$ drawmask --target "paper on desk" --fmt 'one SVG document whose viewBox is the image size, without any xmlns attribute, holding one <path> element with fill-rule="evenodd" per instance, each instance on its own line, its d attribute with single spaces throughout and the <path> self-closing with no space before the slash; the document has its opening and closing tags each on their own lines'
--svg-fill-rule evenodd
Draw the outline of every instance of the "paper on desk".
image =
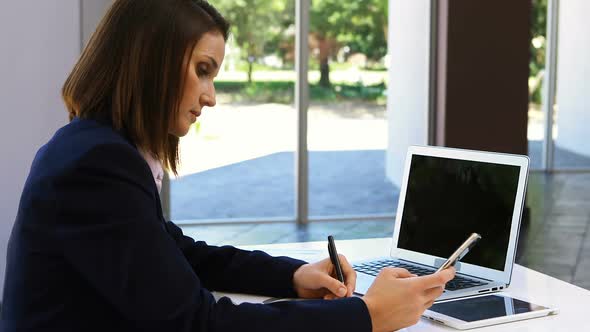
<svg viewBox="0 0 590 332">
<path fill-rule="evenodd" d="M 217 302 L 223 297 L 228 297 L 232 302 L 237 305 L 244 303 L 271 304 L 272 303 L 286 301 L 293 301 L 306 300 L 299 298 L 280 298 L 264 296 L 260 295 L 256 295 L 237 293 L 220 292 L 214 291 L 212 294 Z"/>
<path fill-rule="evenodd" d="M 327 250 L 311 249 L 267 248 L 251 248 L 245 247 L 245 249 L 252 250 L 252 249 L 261 250 L 272 256 L 286 256 L 310 262 L 315 262 L 328 257 Z M 267 303 L 276 302 L 282 300 L 295 300 L 293 299 L 281 299 L 265 296 L 246 294 L 238 293 L 218 292 L 216 291 L 211 293 L 217 302 L 223 297 L 229 297 L 234 304 L 238 305 L 242 303 Z"/>
<path fill-rule="evenodd" d="M 238 305 L 244 303 L 262 303 L 272 298 L 271 297 L 265 296 L 247 294 L 235 293 L 220 292 L 214 291 L 212 294 L 217 302 L 223 297 L 229 297 L 234 304 Z"/>
<path fill-rule="evenodd" d="M 262 249 L 267 253 L 272 256 L 286 256 L 302 260 L 309 262 L 313 262 L 321 260 L 328 257 L 327 248 L 326 250 L 312 249 L 299 249 L 277 248 L 273 248 L 271 249 Z"/>
</svg>

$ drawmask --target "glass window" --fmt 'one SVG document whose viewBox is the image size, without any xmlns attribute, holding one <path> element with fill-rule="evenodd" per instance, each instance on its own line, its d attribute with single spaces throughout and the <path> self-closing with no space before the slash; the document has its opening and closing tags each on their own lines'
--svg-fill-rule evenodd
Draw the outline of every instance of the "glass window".
<svg viewBox="0 0 590 332">
<path fill-rule="evenodd" d="M 201 116 L 188 135 L 181 139 L 181 164 L 178 178 L 170 177 L 170 212 L 172 220 L 233 219 L 294 218 L 294 156 L 296 133 L 295 111 L 293 105 L 293 89 L 295 77 L 293 66 L 294 23 L 294 4 L 293 0 L 285 1 L 264 0 L 250 1 L 218 0 L 211 3 L 232 22 L 231 36 L 226 47 L 226 56 L 221 70 L 216 80 L 217 105 L 211 109 L 204 108 Z"/>
<path fill-rule="evenodd" d="M 309 75 L 311 100 L 308 117 L 309 179 L 309 217 L 343 217 L 356 215 L 393 214 L 397 203 L 398 190 L 385 176 L 385 151 L 387 147 L 386 91 L 387 81 L 387 0 L 350 1 L 323 0 L 312 2 L 310 16 L 310 64 Z"/>
</svg>

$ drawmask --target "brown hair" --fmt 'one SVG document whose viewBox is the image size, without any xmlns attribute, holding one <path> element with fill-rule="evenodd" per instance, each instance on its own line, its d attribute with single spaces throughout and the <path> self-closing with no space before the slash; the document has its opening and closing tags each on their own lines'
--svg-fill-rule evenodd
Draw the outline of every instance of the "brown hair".
<svg viewBox="0 0 590 332">
<path fill-rule="evenodd" d="M 107 119 L 116 130 L 122 131 L 139 148 L 152 153 L 168 169 L 176 173 L 179 159 L 178 138 L 169 133 L 170 123 L 175 123 L 186 77 L 185 55 L 190 54 L 198 41 L 206 32 L 217 31 L 227 40 L 229 24 L 208 2 L 201 0 L 116 0 L 96 29 L 62 88 L 62 96 L 69 113 L 70 121 L 73 117 Z"/>
</svg>

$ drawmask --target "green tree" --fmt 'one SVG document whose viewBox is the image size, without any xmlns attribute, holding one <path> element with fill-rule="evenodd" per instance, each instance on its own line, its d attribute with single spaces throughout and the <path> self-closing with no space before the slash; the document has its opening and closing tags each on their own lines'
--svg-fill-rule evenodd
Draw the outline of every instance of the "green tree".
<svg viewBox="0 0 590 332">
<path fill-rule="evenodd" d="M 545 67 L 545 45 L 547 18 L 547 0 L 532 0 L 531 36 L 532 40 L 538 39 L 537 46 L 533 41 L 530 45 L 531 57 L 531 75 L 535 75 Z"/>
<path fill-rule="evenodd" d="M 529 65 L 531 78 L 533 79 L 530 94 L 532 103 L 541 104 L 541 92 L 542 84 L 541 73 L 545 67 L 546 43 L 547 10 L 547 0 L 532 0 L 531 26 L 530 63 Z"/>
<path fill-rule="evenodd" d="M 242 53 L 242 58 L 248 62 L 248 82 L 252 82 L 252 77 L 253 63 L 259 58 L 264 55 L 265 44 L 282 31 L 279 24 L 286 7 L 286 0 L 212 0 L 211 3 L 232 23 L 231 33 Z"/>
<path fill-rule="evenodd" d="M 357 52 L 365 54 L 370 60 L 378 60 L 387 53 L 387 0 L 344 1 L 340 0 L 313 0 L 310 12 L 310 33 L 319 51 L 317 55 L 321 75 L 320 84 L 324 86 L 330 86 L 329 71 L 329 59 L 335 55 L 342 46 L 348 46 L 351 52 Z M 243 59 L 249 62 L 248 79 L 251 83 L 252 64 L 258 58 L 269 53 L 277 53 L 284 57 L 291 52 L 285 50 L 281 45 L 287 45 L 293 48 L 293 36 L 284 32 L 294 28 L 294 20 L 295 0 L 210 0 L 232 24 L 232 34 L 243 53 Z"/>
<path fill-rule="evenodd" d="M 312 0 L 311 13 L 310 12 L 311 27 L 310 32 L 317 41 L 319 51 L 318 56 L 320 67 L 320 86 L 330 86 L 329 71 L 329 58 L 335 54 L 343 44 L 350 47 L 351 51 L 365 54 L 369 59 L 378 60 L 387 53 L 387 17 L 388 9 L 386 0 L 345 1 L 339 0 Z"/>
</svg>

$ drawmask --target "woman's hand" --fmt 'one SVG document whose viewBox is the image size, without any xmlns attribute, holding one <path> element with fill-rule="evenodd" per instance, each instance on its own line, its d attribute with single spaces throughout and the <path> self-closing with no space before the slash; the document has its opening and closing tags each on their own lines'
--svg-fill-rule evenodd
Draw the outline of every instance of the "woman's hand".
<svg viewBox="0 0 590 332">
<path fill-rule="evenodd" d="M 455 268 L 451 267 L 439 272 L 419 277 L 411 274 L 407 270 L 399 268 L 386 268 L 381 271 L 363 298 L 367 306 L 371 319 L 374 332 L 396 331 L 402 328 L 416 324 L 424 311 L 430 307 L 439 296 L 443 293 L 446 283 L 455 277 Z"/>
<path fill-rule="evenodd" d="M 351 296 L 355 288 L 356 280 L 356 273 L 344 255 L 339 255 L 345 280 L 344 284 L 337 279 L 335 269 L 329 258 L 310 264 L 303 265 L 296 270 L 293 277 L 293 282 L 294 288 L 300 298 L 316 298 L 331 299 Z"/>
</svg>

